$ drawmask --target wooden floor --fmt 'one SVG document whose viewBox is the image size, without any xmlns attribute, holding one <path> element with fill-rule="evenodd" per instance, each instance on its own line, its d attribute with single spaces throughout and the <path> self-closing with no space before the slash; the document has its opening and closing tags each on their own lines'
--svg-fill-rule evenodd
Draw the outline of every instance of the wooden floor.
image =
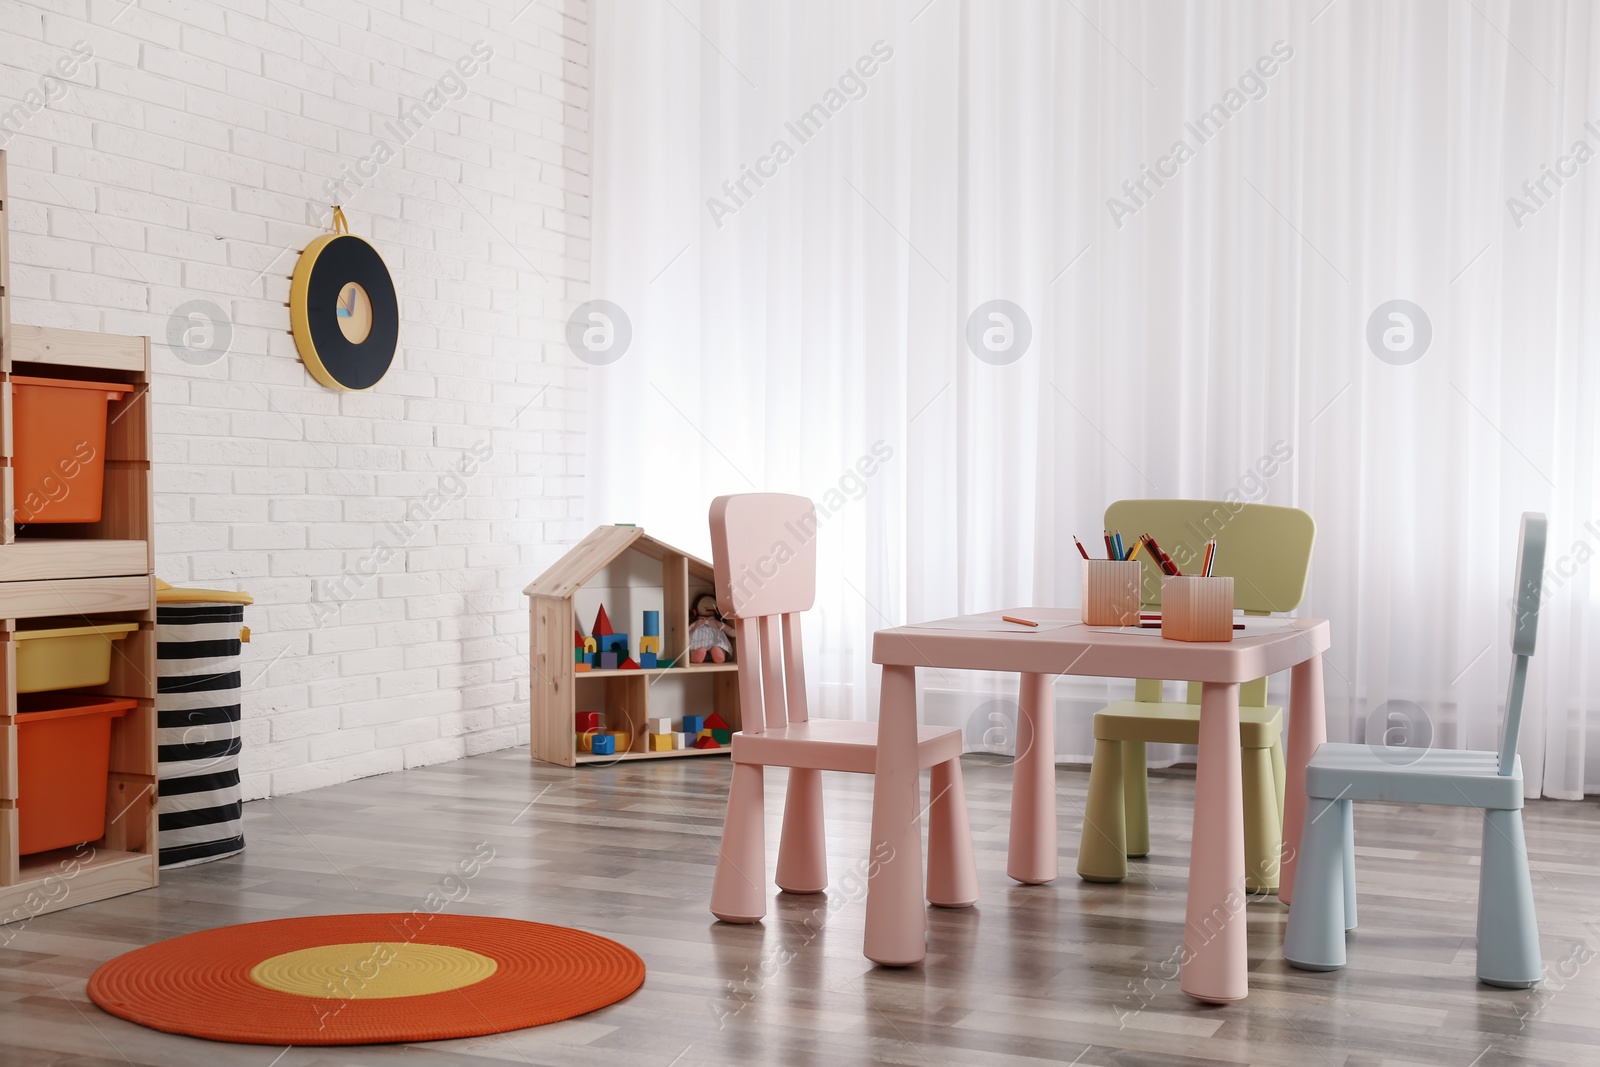
<svg viewBox="0 0 1600 1067">
<path fill-rule="evenodd" d="M 1087 885 L 1072 875 L 1087 773 L 1060 768 L 1061 880 L 1027 888 L 1004 877 L 1010 773 L 1008 761 L 980 755 L 963 760 L 984 896 L 975 910 L 930 912 L 930 956 L 921 968 L 875 969 L 860 954 L 871 779 L 830 775 L 827 785 L 833 887 L 825 897 L 774 896 L 765 924 L 738 928 L 714 923 L 706 909 L 729 770 L 727 760 L 660 761 L 572 771 L 532 763 L 522 748 L 247 805 L 244 856 L 165 874 L 160 889 L 33 919 L 0 950 L 0 1065 L 148 1065 L 542 1064 L 648 1067 L 700 1064 L 1202 1064 L 1451 1065 L 1600 1063 L 1600 832 L 1595 802 L 1530 804 L 1526 823 L 1548 978 L 1536 991 L 1496 991 L 1475 982 L 1473 950 L 1479 822 L 1473 811 L 1357 805 L 1360 922 L 1344 972 L 1318 975 L 1288 970 L 1278 954 L 1287 911 L 1273 899 L 1250 905 L 1251 996 L 1229 1007 L 1204 1007 L 1181 995 L 1172 965 L 1181 943 L 1193 776 L 1173 771 L 1152 780 L 1153 853 L 1122 886 Z M 481 1039 L 424 1045 L 317 1049 L 222 1045 L 160 1034 L 103 1014 L 84 997 L 86 979 L 99 964 L 137 945 L 203 928 L 291 915 L 414 909 L 485 842 L 495 854 L 448 909 L 572 925 L 611 936 L 641 953 L 650 970 L 644 987 L 623 1003 L 573 1021 Z M 768 772 L 769 846 L 775 847 L 783 772 Z"/>
</svg>

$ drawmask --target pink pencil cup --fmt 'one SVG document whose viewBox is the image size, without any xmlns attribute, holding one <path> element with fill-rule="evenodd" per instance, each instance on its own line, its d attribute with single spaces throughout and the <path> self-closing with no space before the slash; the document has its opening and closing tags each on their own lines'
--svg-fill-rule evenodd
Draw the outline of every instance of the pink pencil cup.
<svg viewBox="0 0 1600 1067">
<path fill-rule="evenodd" d="M 1137 560 L 1129 561 L 1099 560 L 1082 560 L 1082 598 L 1081 611 L 1083 624 L 1094 626 L 1136 626 L 1139 622 L 1141 565 Z"/>
<path fill-rule="evenodd" d="M 1232 641 L 1233 637 L 1234 581 L 1231 577 L 1169 576 L 1162 578 L 1162 612 L 1161 635 L 1163 639 L 1194 642 Z"/>
</svg>

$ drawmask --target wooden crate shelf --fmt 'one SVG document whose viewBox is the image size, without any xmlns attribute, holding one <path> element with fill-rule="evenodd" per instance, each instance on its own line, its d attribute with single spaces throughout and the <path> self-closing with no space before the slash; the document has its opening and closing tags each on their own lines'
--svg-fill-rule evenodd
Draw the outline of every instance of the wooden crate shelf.
<svg viewBox="0 0 1600 1067">
<path fill-rule="evenodd" d="M 635 656 L 639 645 L 634 601 L 660 611 L 662 656 L 675 661 L 687 654 L 689 606 L 697 596 L 713 591 L 712 565 L 652 538 L 635 526 L 599 526 L 524 590 L 530 601 L 530 712 L 532 758 L 569 767 L 632 760 L 727 754 L 729 748 L 647 751 L 646 718 L 717 713 L 737 732 L 740 726 L 737 662 L 650 669 L 575 671 L 572 639 L 581 612 L 585 619 L 603 599 L 617 631 L 628 633 Z M 601 710 L 609 728 L 630 730 L 632 746 L 614 755 L 589 755 L 579 750 L 575 735 L 576 712 Z"/>
<path fill-rule="evenodd" d="M 19 325 L 11 323 L 4 151 L 0 153 L 0 791 L 0 924 L 22 922 L 34 916 L 156 886 L 158 879 L 158 770 L 155 698 L 157 655 L 152 523 L 150 346 L 148 338 Z M 85 622 L 135 622 L 138 628 L 113 645 L 110 681 L 79 692 L 135 699 L 137 707 L 112 722 L 105 833 L 98 841 L 28 856 L 19 855 L 19 786 L 15 632 L 20 628 L 80 625 Z M 101 522 L 77 524 L 15 523 L 11 378 L 16 375 L 132 384 L 133 392 L 110 405 L 105 453 L 106 473 Z"/>
</svg>

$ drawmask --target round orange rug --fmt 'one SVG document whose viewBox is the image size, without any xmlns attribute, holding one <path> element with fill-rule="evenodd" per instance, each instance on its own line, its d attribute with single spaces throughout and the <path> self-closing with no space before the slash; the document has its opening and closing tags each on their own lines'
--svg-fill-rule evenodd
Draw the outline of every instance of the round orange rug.
<svg viewBox="0 0 1600 1067">
<path fill-rule="evenodd" d="M 422 913 L 398 913 L 292 918 L 212 929 L 163 941 L 122 955 L 99 967 L 88 983 L 88 996 L 106 1012 L 160 1031 L 229 1042 L 311 1046 L 410 1042 L 475 1036 L 540 1025 L 583 1014 L 623 999 L 644 983 L 645 965 L 638 955 L 616 942 L 575 929 L 509 919 Z"/>
</svg>

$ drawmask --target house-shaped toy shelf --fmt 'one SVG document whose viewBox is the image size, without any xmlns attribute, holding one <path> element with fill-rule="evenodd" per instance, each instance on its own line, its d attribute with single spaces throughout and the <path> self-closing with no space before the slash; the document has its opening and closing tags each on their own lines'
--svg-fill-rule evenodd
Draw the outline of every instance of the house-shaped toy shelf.
<svg viewBox="0 0 1600 1067">
<path fill-rule="evenodd" d="M 689 613 L 695 598 L 713 591 L 712 565 L 655 539 L 636 526 L 603 526 L 595 529 L 524 590 L 530 601 L 530 658 L 531 748 L 534 759 L 563 765 L 725 754 L 729 747 L 648 751 L 647 721 L 667 717 L 679 731 L 684 716 L 720 715 L 734 731 L 740 729 L 737 662 L 690 664 L 687 656 Z M 628 634 L 628 649 L 638 660 L 644 611 L 659 612 L 661 656 L 674 662 L 670 668 L 575 670 L 574 630 L 588 634 L 602 605 L 615 631 Z M 623 731 L 627 744 L 618 743 L 616 755 L 594 755 L 581 750 L 576 734 L 577 713 L 599 711 L 607 729 Z"/>
</svg>

